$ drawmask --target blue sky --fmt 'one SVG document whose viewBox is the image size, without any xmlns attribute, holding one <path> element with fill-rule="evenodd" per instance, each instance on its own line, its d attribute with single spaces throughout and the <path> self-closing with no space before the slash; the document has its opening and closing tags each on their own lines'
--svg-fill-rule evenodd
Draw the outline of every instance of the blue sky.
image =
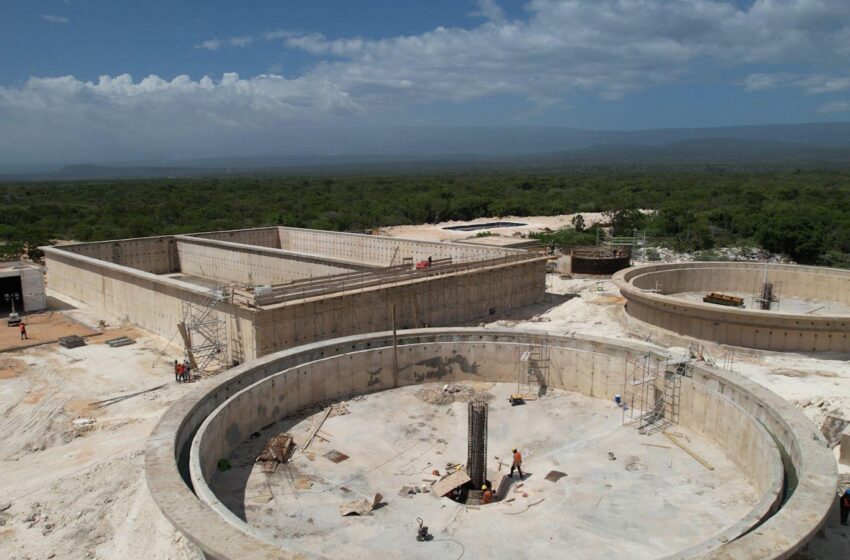
<svg viewBox="0 0 850 560">
<path fill-rule="evenodd" d="M 148 156 L 173 152 L 188 155 L 220 155 L 255 138 L 273 148 L 277 133 L 306 127 L 531 125 L 600 129 L 687 127 L 850 120 L 850 3 L 846 0 L 488 0 L 254 1 L 5 0 L 0 16 L 0 160 L 45 160 L 50 153 L 70 159 Z"/>
</svg>

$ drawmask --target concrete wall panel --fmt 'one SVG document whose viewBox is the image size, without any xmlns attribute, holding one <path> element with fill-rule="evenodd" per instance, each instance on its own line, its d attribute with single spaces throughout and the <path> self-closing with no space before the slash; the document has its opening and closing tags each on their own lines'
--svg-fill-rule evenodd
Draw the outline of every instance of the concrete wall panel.
<svg viewBox="0 0 850 560">
<path fill-rule="evenodd" d="M 401 264 L 408 258 L 418 261 L 426 259 L 431 255 L 434 259 L 445 258 L 452 258 L 455 262 L 486 259 L 512 254 L 520 254 L 514 249 L 431 242 L 389 237 L 284 227 L 280 227 L 278 248 L 317 255 L 323 255 L 362 264 L 385 266 Z"/>
</svg>

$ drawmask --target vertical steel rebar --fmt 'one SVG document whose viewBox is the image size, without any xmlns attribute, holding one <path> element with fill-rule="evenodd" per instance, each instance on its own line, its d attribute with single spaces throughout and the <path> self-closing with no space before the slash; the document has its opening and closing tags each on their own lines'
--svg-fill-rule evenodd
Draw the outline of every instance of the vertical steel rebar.
<svg viewBox="0 0 850 560">
<path fill-rule="evenodd" d="M 488 406 L 485 402 L 471 401 L 468 406 L 469 433 L 468 448 L 467 473 L 470 477 L 473 489 L 477 490 L 486 482 L 487 431 Z"/>
</svg>

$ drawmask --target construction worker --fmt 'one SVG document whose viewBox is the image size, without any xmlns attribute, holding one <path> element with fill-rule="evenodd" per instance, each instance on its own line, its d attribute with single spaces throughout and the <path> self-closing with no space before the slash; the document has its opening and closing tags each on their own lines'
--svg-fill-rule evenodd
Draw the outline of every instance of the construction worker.
<svg viewBox="0 0 850 560">
<path fill-rule="evenodd" d="M 483 495 L 482 493 L 481 504 L 488 504 L 492 503 L 493 499 L 493 493 L 486 484 L 482 486 Z"/>
<path fill-rule="evenodd" d="M 181 370 L 179 362 L 175 358 L 174 363 L 174 368 L 175 380 L 176 382 L 180 382 Z"/>
<path fill-rule="evenodd" d="M 847 526 L 848 524 L 848 515 L 850 515 L 850 488 L 844 490 L 844 492 L 841 496 L 839 501 L 840 509 L 840 520 L 841 524 Z"/>
<path fill-rule="evenodd" d="M 515 468 L 519 473 L 521 481 L 524 477 L 523 473 L 521 469 L 522 461 L 522 456 L 520 452 L 515 448 L 511 451 L 513 451 L 513 460 L 510 473 L 510 477 L 513 478 L 513 473 Z"/>
<path fill-rule="evenodd" d="M 188 359 L 185 359 L 184 362 L 183 367 L 184 377 L 184 381 L 187 382 L 191 381 L 191 365 Z"/>
<path fill-rule="evenodd" d="M 21 322 L 19 327 L 20 331 L 20 336 L 21 340 L 25 340 L 28 339 L 25 322 Z"/>
</svg>

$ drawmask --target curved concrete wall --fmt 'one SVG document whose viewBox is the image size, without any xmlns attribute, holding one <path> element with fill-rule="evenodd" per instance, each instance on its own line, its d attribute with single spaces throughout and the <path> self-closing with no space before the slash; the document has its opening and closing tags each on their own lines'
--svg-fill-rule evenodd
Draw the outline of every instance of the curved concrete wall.
<svg viewBox="0 0 850 560">
<path fill-rule="evenodd" d="M 613 280 L 627 301 L 626 312 L 631 316 L 646 323 L 683 335 L 720 343 L 759 349 L 779 351 L 850 352 L 850 315 L 809 315 L 726 307 L 664 295 L 686 292 L 753 292 L 761 286 L 765 272 L 765 264 L 705 262 L 700 263 L 664 264 L 629 268 L 616 274 Z M 781 283 L 782 296 L 827 300 L 846 304 L 850 302 L 850 271 L 835 269 L 789 265 L 767 265 L 768 279 L 775 283 Z"/>
<path fill-rule="evenodd" d="M 372 335 L 339 339 L 284 351 L 229 371 L 214 390 L 196 392 L 173 405 L 151 437 L 146 456 L 148 485 L 163 512 L 185 534 L 214 558 L 286 558 L 299 556 L 253 536 L 249 527 L 221 506 L 204 482 L 214 471 L 215 463 L 258 428 L 310 403 L 393 387 L 391 336 L 387 332 Z M 697 366 L 693 378 L 684 382 L 680 421 L 714 438 L 752 479 L 763 498 L 748 517 L 710 541 L 675 557 L 679 558 L 785 558 L 804 543 L 822 523 L 832 502 L 835 480 L 835 461 L 808 421 L 792 407 L 765 389 L 726 372 Z M 426 329 L 400 332 L 398 384 L 455 379 L 516 380 L 513 368 L 522 345 L 541 340 L 542 334 L 478 329 Z M 665 359 L 654 347 L 586 338 L 548 336 L 551 352 L 550 385 L 606 399 L 622 388 L 624 360 L 649 353 L 656 359 Z M 755 531 L 736 538 L 777 508 L 782 475 L 778 452 L 787 455 L 792 479 L 800 479 L 784 506 Z M 185 448 L 192 439 L 191 469 L 197 494 L 209 507 L 194 496 L 177 469 L 187 463 Z"/>
</svg>

